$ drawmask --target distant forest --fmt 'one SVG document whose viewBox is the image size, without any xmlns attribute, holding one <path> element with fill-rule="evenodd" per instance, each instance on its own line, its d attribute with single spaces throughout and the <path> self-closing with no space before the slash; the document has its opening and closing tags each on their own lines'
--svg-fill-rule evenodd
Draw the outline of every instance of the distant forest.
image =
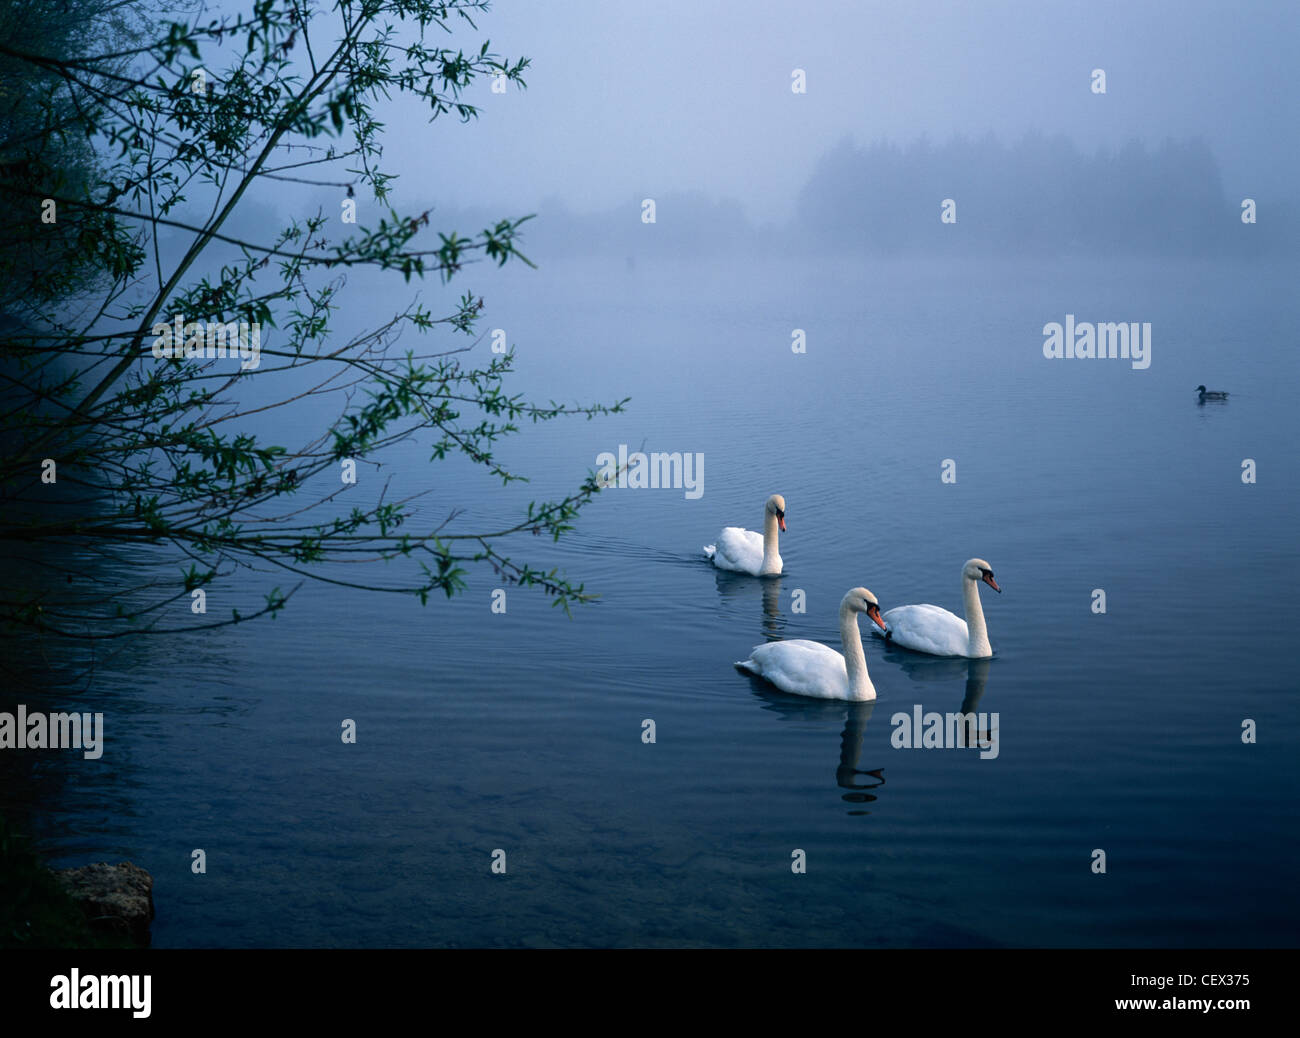
<svg viewBox="0 0 1300 1038">
<path fill-rule="evenodd" d="M 574 215 L 558 203 L 543 205 L 539 220 L 528 226 L 528 243 L 541 254 L 553 256 L 578 251 L 604 256 L 682 256 L 750 249 L 876 254 L 1153 254 L 1283 258 L 1300 256 L 1300 211 L 1290 199 L 1243 194 L 1256 202 L 1256 224 L 1242 223 L 1242 198 L 1226 194 L 1215 157 L 1203 141 L 1168 141 L 1152 150 L 1137 142 L 1088 155 L 1063 136 L 1028 135 L 1008 146 L 990 134 L 977 139 L 958 137 L 938 146 L 922 139 L 904 147 L 884 142 L 863 146 L 845 139 L 822 156 L 797 199 L 797 216 L 788 224 L 755 226 L 739 203 L 687 192 L 657 195 L 655 227 L 641 226 L 639 197 L 612 211 Z M 956 223 L 940 222 L 944 199 L 955 202 Z"/>
</svg>

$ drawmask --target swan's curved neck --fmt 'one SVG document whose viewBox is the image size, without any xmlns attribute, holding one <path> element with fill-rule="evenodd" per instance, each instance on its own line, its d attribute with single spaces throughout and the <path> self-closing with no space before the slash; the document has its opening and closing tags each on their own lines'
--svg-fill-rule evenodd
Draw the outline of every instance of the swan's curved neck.
<svg viewBox="0 0 1300 1038">
<path fill-rule="evenodd" d="M 761 569 L 764 573 L 774 571 L 779 558 L 778 539 L 779 531 L 777 518 L 775 514 L 765 510 L 763 541 L 763 557 Z"/>
<path fill-rule="evenodd" d="M 875 699 L 875 689 L 869 676 L 856 613 L 846 602 L 840 609 L 840 631 L 849 684 L 850 695 L 856 700 Z"/>
<path fill-rule="evenodd" d="M 962 575 L 965 617 L 968 627 L 968 656 L 975 657 L 991 656 L 991 648 L 977 582 Z"/>
</svg>

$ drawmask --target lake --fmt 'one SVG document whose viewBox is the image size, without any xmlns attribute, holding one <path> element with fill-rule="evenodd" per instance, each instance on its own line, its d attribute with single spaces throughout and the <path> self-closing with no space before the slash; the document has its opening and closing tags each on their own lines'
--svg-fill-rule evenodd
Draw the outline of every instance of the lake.
<svg viewBox="0 0 1300 1038">
<path fill-rule="evenodd" d="M 493 573 L 473 571 L 466 594 L 422 607 L 410 598 L 308 585 L 274 621 L 136 644 L 97 664 L 89 689 L 46 701 L 105 711 L 106 748 L 100 761 L 50 753 L 7 786 L 2 810 L 25 821 L 54 865 L 132 859 L 155 875 L 155 947 L 684 946 L 1273 946 L 1294 944 L 1300 909 L 1295 887 L 1297 760 L 1294 591 L 1300 574 L 1294 270 L 1153 260 L 964 261 L 729 260 L 691 265 L 556 263 L 535 271 L 473 269 L 448 292 L 424 288 L 431 305 L 469 286 L 487 296 L 486 327 L 505 327 L 519 354 L 510 388 L 540 400 L 632 400 L 625 415 L 527 426 L 499 454 L 533 483 L 503 490 L 456 461 L 427 465 L 427 450 L 404 446 L 353 491 L 428 490 L 421 513 L 433 521 L 461 507 L 460 529 L 483 529 L 576 487 L 603 451 L 681 451 L 704 456 L 702 495 L 678 489 L 612 489 L 600 494 L 562 542 L 523 537 L 506 554 L 561 569 L 602 597 L 567 617 L 539 592 L 507 588 L 505 613 L 492 612 Z M 814 638 L 839 648 L 837 606 L 846 589 L 865 584 L 885 608 L 924 601 L 961 611 L 960 565 L 973 555 L 989 560 L 1004 594 L 982 590 L 994 658 L 986 662 L 926 658 L 865 638 L 875 703 L 849 704 L 791 698 L 732 667 L 765 639 Z M 763 501 L 774 491 L 786 496 L 785 573 L 770 581 L 718 573 L 700 553 L 725 524 L 761 529 Z M 1075 321 L 1151 323 L 1151 361 L 1044 358 L 1044 324 Z M 893 717 L 923 711 L 984 711 L 999 728 L 996 757 L 972 748 L 895 748 Z M 404 299 L 399 287 L 341 314 L 342 325 L 376 323 Z M 1198 383 L 1232 391 L 1226 404 L 1197 404 Z M 192 849 L 205 849 L 207 874 L 190 872 Z M 340 741 L 343 719 L 356 721 L 356 744 Z M 806 354 L 791 351 L 793 330 L 805 331 Z"/>
</svg>

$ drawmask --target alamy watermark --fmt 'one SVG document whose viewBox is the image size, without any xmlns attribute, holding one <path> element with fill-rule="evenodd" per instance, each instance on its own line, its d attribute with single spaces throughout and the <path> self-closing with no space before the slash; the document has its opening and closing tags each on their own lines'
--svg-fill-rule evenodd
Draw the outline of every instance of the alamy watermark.
<svg viewBox="0 0 1300 1038">
<path fill-rule="evenodd" d="M 677 452 L 629 452 L 626 444 L 620 444 L 617 453 L 603 452 L 596 456 L 596 483 L 603 488 L 661 489 L 683 489 L 685 498 L 693 500 L 700 498 L 704 492 L 703 453 Z"/>
<path fill-rule="evenodd" d="M 36 711 L 29 713 L 25 705 L 19 704 L 15 713 L 0 712 L 0 749 L 82 749 L 85 759 L 99 759 L 103 751 L 103 713 L 47 713 Z"/>
<path fill-rule="evenodd" d="M 922 705 L 916 704 L 911 714 L 901 711 L 892 715 L 890 722 L 894 729 L 891 735 L 891 745 L 896 749 L 919 748 L 932 749 L 980 748 L 980 759 L 996 759 L 999 754 L 999 713 L 951 712 L 944 714 L 933 711 L 923 713 Z"/>
<path fill-rule="evenodd" d="M 159 323 L 152 326 L 151 333 L 156 337 L 152 347 L 152 354 L 156 359 L 185 358 L 222 359 L 241 359 L 240 370 L 255 370 L 260 365 L 260 323 L 185 322 L 183 315 L 177 315 L 171 323 Z"/>
<path fill-rule="evenodd" d="M 1044 357 L 1051 359 L 1130 359 L 1134 369 L 1146 370 L 1151 364 L 1152 327 L 1150 322 L 1106 323 L 1075 322 L 1074 314 L 1066 314 L 1064 326 L 1054 321 L 1043 326 L 1044 343 L 1042 348 Z"/>
<path fill-rule="evenodd" d="M 51 978 L 50 1007 L 56 1009 L 130 1009 L 134 1018 L 148 1018 L 151 1014 L 151 975 L 122 974 L 118 975 L 81 974 L 80 969 L 74 968 L 67 974 L 57 974 Z"/>
</svg>

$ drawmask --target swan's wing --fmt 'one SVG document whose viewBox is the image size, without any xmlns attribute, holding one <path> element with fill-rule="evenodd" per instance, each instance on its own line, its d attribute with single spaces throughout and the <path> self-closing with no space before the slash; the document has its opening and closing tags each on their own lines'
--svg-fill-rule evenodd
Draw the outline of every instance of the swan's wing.
<svg viewBox="0 0 1300 1038">
<path fill-rule="evenodd" d="M 763 553 L 763 540 L 760 534 L 740 528 L 728 527 L 721 531 L 712 552 L 706 546 L 705 551 L 719 568 L 756 575 L 761 569 Z"/>
<path fill-rule="evenodd" d="M 811 697 L 831 699 L 846 699 L 848 695 L 848 677 L 844 658 L 840 653 L 821 643 L 809 640 L 798 639 L 764 644 L 754 648 L 749 659 L 734 664 L 740 668 L 761 676 L 783 691 Z"/>
<path fill-rule="evenodd" d="M 968 649 L 968 629 L 966 621 L 947 610 L 931 604 L 898 606 L 884 613 L 883 617 L 890 630 L 890 641 L 912 650 L 939 656 L 965 656 Z"/>
</svg>

